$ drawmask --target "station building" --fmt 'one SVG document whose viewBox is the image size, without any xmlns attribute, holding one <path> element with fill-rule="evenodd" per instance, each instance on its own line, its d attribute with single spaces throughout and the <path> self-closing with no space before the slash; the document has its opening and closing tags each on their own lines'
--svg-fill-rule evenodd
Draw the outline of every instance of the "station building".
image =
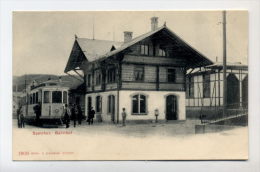
<svg viewBox="0 0 260 172">
<path fill-rule="evenodd" d="M 159 111 L 159 120 L 186 120 L 186 114 L 185 96 L 186 90 L 186 70 L 212 65 L 212 62 L 182 39 L 165 25 L 158 27 L 158 17 L 151 17 L 151 30 L 146 33 L 135 38 L 132 38 L 133 32 L 124 32 L 124 42 L 119 42 L 75 37 L 75 39 L 64 73 L 76 72 L 82 79 L 85 85 L 85 109 L 86 116 L 92 106 L 96 112 L 96 120 L 117 123 L 121 121 L 121 112 L 124 107 L 128 115 L 126 120 L 155 120 L 154 113 L 156 109 Z"/>
</svg>

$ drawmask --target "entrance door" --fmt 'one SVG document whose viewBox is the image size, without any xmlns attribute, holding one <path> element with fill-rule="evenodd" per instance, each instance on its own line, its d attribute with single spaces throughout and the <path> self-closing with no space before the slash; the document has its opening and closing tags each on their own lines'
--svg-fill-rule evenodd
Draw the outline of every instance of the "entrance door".
<svg viewBox="0 0 260 172">
<path fill-rule="evenodd" d="M 230 74 L 227 78 L 227 106 L 231 108 L 237 107 L 239 106 L 240 98 L 239 85 L 239 81 L 234 74 Z"/>
<path fill-rule="evenodd" d="M 177 110 L 178 110 L 177 97 L 173 95 L 170 95 L 166 97 L 166 119 L 169 120 L 177 120 L 177 115 L 178 117 Z"/>
<path fill-rule="evenodd" d="M 48 91 L 43 91 L 43 97 L 42 110 L 41 114 L 43 114 L 40 116 L 44 117 L 51 116 L 51 103 L 52 105 L 51 100 L 51 93 L 53 92 L 46 90 Z"/>
<path fill-rule="evenodd" d="M 114 122 L 115 122 L 115 96 L 114 95 L 110 95 L 108 98 L 108 113 L 111 114 L 111 121 Z"/>
</svg>

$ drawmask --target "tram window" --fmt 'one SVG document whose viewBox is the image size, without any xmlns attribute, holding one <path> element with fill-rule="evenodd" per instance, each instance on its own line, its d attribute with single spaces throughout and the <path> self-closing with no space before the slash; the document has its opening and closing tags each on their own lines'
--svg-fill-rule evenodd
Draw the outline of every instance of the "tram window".
<svg viewBox="0 0 260 172">
<path fill-rule="evenodd" d="M 67 102 L 67 92 L 65 91 L 63 91 L 63 103 L 66 104 Z"/>
<path fill-rule="evenodd" d="M 38 99 L 38 92 L 36 92 L 36 102 L 34 103 L 38 103 L 39 102 Z"/>
<path fill-rule="evenodd" d="M 44 94 L 44 103 L 50 103 L 50 92 L 49 91 L 45 91 Z"/>
<path fill-rule="evenodd" d="M 32 104 L 35 104 L 36 100 L 35 102 L 35 96 L 36 98 L 35 93 L 33 93 L 33 100 Z"/>
<path fill-rule="evenodd" d="M 39 91 L 38 94 L 38 102 L 40 102 L 41 104 L 42 100 L 42 95 L 43 97 L 42 93 L 43 95 L 43 91 Z"/>
<path fill-rule="evenodd" d="M 60 91 L 53 91 L 52 94 L 52 103 L 62 103 L 62 92 Z"/>
</svg>

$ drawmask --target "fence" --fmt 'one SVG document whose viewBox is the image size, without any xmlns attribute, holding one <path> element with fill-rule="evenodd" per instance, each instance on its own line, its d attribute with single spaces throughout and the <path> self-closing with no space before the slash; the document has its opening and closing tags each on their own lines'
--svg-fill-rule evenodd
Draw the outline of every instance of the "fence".
<svg viewBox="0 0 260 172">
<path fill-rule="evenodd" d="M 215 121 L 224 120 L 227 118 L 240 116 L 243 115 L 248 115 L 248 107 L 244 105 L 245 106 L 240 106 L 240 104 L 238 103 L 234 104 L 229 104 L 227 107 L 226 113 L 224 115 L 223 111 L 223 107 L 216 107 L 214 113 L 209 113 L 212 112 L 212 107 L 201 107 L 200 115 L 200 119 L 202 124 L 209 123 L 211 123 Z"/>
</svg>

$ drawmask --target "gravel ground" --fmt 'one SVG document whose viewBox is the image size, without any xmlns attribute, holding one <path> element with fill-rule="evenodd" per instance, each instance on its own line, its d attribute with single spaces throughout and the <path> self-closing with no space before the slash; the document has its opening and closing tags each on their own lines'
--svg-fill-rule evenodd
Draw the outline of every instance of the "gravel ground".
<svg viewBox="0 0 260 172">
<path fill-rule="evenodd" d="M 41 128 L 29 125 L 22 129 L 17 128 L 16 120 L 13 121 L 13 159 L 18 160 L 163 160 L 210 159 L 247 159 L 248 155 L 248 127 L 237 127 L 233 129 L 215 133 L 199 134 L 195 134 L 195 124 L 199 124 L 200 121 L 192 120 L 168 122 L 139 124 L 128 123 L 125 127 L 118 125 L 103 123 L 97 123 L 90 126 L 85 123 L 75 128 L 71 125 L 71 127 L 67 129 L 63 127 L 55 128 Z M 21 155 L 21 152 L 27 152 L 29 155 Z M 38 133 L 36 136 L 34 133 Z"/>
</svg>

